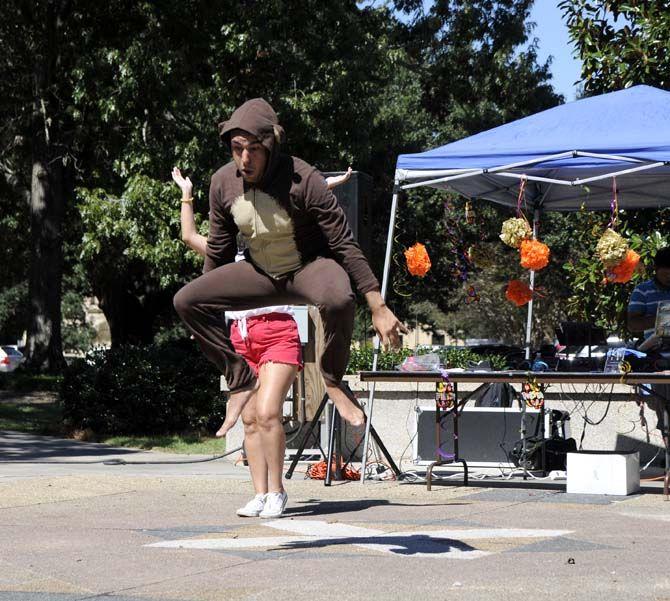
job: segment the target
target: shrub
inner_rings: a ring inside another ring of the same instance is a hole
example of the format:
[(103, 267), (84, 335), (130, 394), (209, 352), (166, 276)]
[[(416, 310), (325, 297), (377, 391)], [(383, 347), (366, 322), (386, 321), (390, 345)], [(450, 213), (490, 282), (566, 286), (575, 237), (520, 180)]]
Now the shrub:
[(158, 345), (116, 347), (112, 349), (90, 351), (84, 359), (76, 360), (66, 368), (60, 391), (60, 399), (64, 420), (67, 426), (76, 429), (90, 428), (98, 434), (161, 434), (197, 430), (215, 431), (223, 421), (225, 395), (219, 389), (219, 375), (215, 367), (210, 364), (191, 340), (184, 340)]
[(62, 381), (62, 376), (55, 374), (44, 374), (30, 369), (22, 365), (14, 372), (1, 374), (0, 381), (0, 390), (7, 390), (15, 392), (28, 392), (43, 391), (54, 392), (58, 391)]
[(96, 331), (90, 324), (86, 322), (86, 316), (83, 303), (83, 296), (79, 293), (73, 290), (68, 290), (63, 293), (62, 302), (62, 314), (63, 318), (62, 327), (62, 335), (63, 349), (67, 352), (84, 353), (89, 350), (92, 346), (96, 336)]
[[(367, 371), (372, 369), (373, 355), (373, 347), (370, 345), (366, 345), (359, 348), (352, 347), (346, 374), (356, 374), (360, 371)], [(385, 371), (394, 370), (407, 357), (412, 355), (413, 350), (404, 348), (397, 351), (389, 351), (381, 350), (379, 355), (377, 369), (381, 371)]]
[(483, 355), (475, 352), (467, 348), (444, 348), (436, 351), (440, 357), (442, 364), (449, 368), (466, 368), (481, 361), (489, 361), (493, 370), (502, 370), (508, 368), (507, 360), (502, 355)]
[[(443, 348), (436, 350), (427, 347), (416, 349), (418, 355), (434, 352), (438, 354), (443, 365), (449, 368), (465, 368), (484, 359), (490, 361), (492, 369), (499, 370), (508, 368), (506, 357), (498, 355), (480, 355), (467, 348)], [(369, 345), (352, 349), (346, 374), (356, 374), (360, 371), (368, 371), (372, 369), (373, 347)], [(377, 369), (382, 372), (396, 369), (404, 359), (414, 353), (413, 349), (404, 348), (397, 351), (390, 351), (380, 350)]]

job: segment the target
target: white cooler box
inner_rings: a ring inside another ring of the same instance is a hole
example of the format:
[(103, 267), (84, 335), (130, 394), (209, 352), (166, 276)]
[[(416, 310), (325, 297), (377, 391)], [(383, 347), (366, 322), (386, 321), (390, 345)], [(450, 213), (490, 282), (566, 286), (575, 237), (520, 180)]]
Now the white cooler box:
[(640, 491), (639, 452), (626, 453), (603, 451), (582, 451), (567, 454), (567, 493), (618, 495), (627, 495)]

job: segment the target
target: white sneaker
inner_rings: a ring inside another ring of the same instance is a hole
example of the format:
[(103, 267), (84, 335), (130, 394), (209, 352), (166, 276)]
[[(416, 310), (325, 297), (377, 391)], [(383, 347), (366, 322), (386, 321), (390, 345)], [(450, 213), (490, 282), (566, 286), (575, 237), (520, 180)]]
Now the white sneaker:
[(272, 492), (267, 494), (265, 498), (265, 504), (263, 509), (259, 515), (262, 518), (277, 518), (282, 516), (288, 500), (288, 496), (286, 492)]
[(264, 509), (265, 503), (266, 495), (262, 494), (258, 494), (244, 506), (236, 511), (237, 515), (243, 517), (258, 517)]

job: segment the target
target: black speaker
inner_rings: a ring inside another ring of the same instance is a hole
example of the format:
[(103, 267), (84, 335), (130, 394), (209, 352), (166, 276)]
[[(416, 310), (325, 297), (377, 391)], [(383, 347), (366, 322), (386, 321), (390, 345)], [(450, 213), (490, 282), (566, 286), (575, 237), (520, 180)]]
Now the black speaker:
[(560, 323), (560, 326), (555, 329), (556, 336), (560, 344), (567, 347), (578, 346), (607, 345), (607, 337), (604, 329), (589, 322), (573, 322), (565, 321)]
[(524, 468), (528, 470), (542, 469), (542, 453), (544, 452), (545, 467), (546, 471), (561, 470), (566, 470), (567, 457), (567, 453), (577, 452), (577, 448), (576, 441), (572, 438), (567, 439), (558, 437), (545, 439), (534, 437), (526, 438), (525, 457), (523, 451), (523, 441), (519, 440), (515, 444), (511, 454), (514, 464), (518, 467)]
[[(521, 439), (521, 409), (514, 407), (501, 408), (497, 407), (465, 407), (459, 417), (459, 456), (469, 464), (491, 467), (501, 465), (511, 468), (514, 464), (511, 454), (516, 442)], [(418, 407), (417, 412), (417, 435), (415, 441), (415, 462), (430, 462), (435, 460), (437, 455), (435, 409), (427, 407)], [(441, 420), (440, 438), (442, 452), (452, 453), (453, 429), (453, 417), (449, 414)], [(543, 431), (540, 421), (541, 410), (527, 408), (525, 418), (526, 437), (540, 435)]]
[[(370, 203), (369, 199), (372, 191), (372, 178), (363, 172), (353, 171), (349, 180), (345, 183), (336, 187), (332, 191), (344, 211), (353, 234), (355, 238), (361, 246), (366, 254), (369, 255), (369, 238), (367, 225), (369, 216)], [(323, 177), (342, 176), (345, 172), (325, 172)]]

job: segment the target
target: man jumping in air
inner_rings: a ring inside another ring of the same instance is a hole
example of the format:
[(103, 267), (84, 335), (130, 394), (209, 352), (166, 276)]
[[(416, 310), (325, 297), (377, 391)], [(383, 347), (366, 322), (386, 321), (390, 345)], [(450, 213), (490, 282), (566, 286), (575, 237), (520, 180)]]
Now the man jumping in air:
[[(235, 424), (255, 388), (256, 376), (231, 344), (223, 316), (224, 312), (251, 309), (268, 305), (311, 304), (319, 308), (324, 328), (324, 348), (320, 366), (328, 394), (345, 420), (356, 427), (364, 424), (364, 416), (340, 386), (347, 365), (354, 320), (355, 297), (349, 279), (365, 297), (372, 314), (373, 325), (384, 345), (399, 346), (399, 334), (407, 330), (384, 303), (379, 285), (349, 228), (344, 214), (320, 173), (301, 159), (282, 154), (279, 147), (284, 135), (273, 108), (263, 99), (253, 99), (243, 104), (219, 128), (221, 138), (231, 149), (233, 161), (223, 166), (212, 176), (209, 193), (210, 223), (204, 274), (181, 289), (174, 297), (175, 308), (207, 356), (223, 373), (230, 389), (225, 421), (218, 434), (223, 435)], [(235, 262), (238, 232), (246, 241), (248, 260)]]

